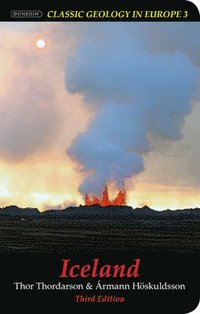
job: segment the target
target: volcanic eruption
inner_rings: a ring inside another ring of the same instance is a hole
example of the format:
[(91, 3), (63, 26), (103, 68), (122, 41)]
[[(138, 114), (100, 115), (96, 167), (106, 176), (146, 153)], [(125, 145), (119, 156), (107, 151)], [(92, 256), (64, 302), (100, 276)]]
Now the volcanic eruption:
[[(183, 139), (184, 135), (183, 128), (186, 116), (191, 112), (194, 101), (199, 94), (198, 90), (200, 74), (199, 70), (188, 53), (177, 47), (168, 47), (164, 50), (161, 49), (162, 45), (158, 46), (154, 49), (154, 45), (149, 47), (150, 42), (144, 34), (149, 30), (145, 28), (141, 34), (128, 26), (111, 26), (103, 28), (98, 26), (88, 33), (83, 39), (78, 41), (76, 49), (68, 60), (66, 66), (65, 80), (67, 92), (81, 96), (86, 109), (91, 113), (91, 117), (84, 131), (78, 132), (67, 149), (67, 153), (80, 167), (82, 178), (78, 189), (81, 195), (85, 195), (85, 204), (90, 205), (94, 204), (107, 205), (121, 205), (125, 203), (125, 188), (128, 193), (132, 186), (132, 181), (145, 170), (147, 153), (154, 153), (159, 154), (164, 144), (166, 147), (173, 142)], [(107, 186), (110, 182), (114, 184), (119, 192), (113, 200), (109, 199)], [(101, 193), (104, 186), (102, 197), (98, 197)], [(166, 32), (171, 30), (166, 27)], [(99, 32), (100, 36), (95, 35)]]
[(96, 196), (92, 197), (89, 197), (87, 193), (85, 196), (85, 205), (92, 206), (90, 205), (95, 205), (97, 204), (103, 206), (103, 207), (111, 205), (116, 206), (126, 205), (126, 194), (125, 190), (120, 190), (114, 199), (110, 199), (109, 196), (108, 189), (107, 185), (106, 185), (103, 191), (101, 199)]

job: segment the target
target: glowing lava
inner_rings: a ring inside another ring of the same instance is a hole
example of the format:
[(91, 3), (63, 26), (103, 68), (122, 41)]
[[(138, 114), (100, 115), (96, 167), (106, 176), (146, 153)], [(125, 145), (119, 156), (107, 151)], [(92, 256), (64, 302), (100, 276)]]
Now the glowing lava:
[(125, 190), (120, 190), (115, 198), (112, 200), (109, 199), (108, 189), (107, 185), (106, 185), (102, 194), (102, 196), (103, 197), (99, 198), (95, 196), (91, 198), (86, 194), (85, 197), (85, 205), (89, 205), (87, 206), (98, 204), (104, 207), (107, 206), (111, 205), (115, 206), (119, 206), (127, 204), (126, 203), (126, 194)]

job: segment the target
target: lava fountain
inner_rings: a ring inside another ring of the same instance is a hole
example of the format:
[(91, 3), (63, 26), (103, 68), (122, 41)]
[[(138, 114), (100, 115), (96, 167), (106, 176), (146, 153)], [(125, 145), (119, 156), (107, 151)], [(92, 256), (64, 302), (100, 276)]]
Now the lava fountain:
[(114, 206), (119, 206), (126, 205), (126, 191), (124, 190), (120, 190), (114, 199), (110, 199), (109, 196), (108, 189), (107, 185), (106, 185), (100, 198), (96, 196), (90, 197), (89, 197), (87, 193), (85, 196), (85, 205), (87, 205), (89, 206), (97, 204), (103, 206), (103, 207), (111, 205)]

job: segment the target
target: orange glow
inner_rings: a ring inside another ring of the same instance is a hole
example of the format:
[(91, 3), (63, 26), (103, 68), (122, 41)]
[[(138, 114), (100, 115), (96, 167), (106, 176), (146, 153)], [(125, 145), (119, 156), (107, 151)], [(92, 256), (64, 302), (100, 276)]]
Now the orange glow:
[(108, 189), (107, 185), (106, 185), (102, 194), (102, 198), (99, 198), (95, 196), (92, 198), (90, 198), (86, 193), (85, 198), (85, 205), (89, 205), (87, 206), (98, 204), (104, 207), (107, 206), (111, 205), (115, 206), (119, 206), (127, 204), (126, 203), (126, 194), (125, 190), (120, 190), (117, 195), (113, 200), (110, 200), (109, 197)]

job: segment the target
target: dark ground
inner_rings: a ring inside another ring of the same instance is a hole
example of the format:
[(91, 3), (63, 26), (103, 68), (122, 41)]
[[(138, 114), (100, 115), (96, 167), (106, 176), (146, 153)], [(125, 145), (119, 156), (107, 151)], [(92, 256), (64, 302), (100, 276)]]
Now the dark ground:
[(18, 217), (0, 217), (0, 252), (17, 253), (17, 252), (28, 253), (36, 252), (43, 253), (60, 253), (68, 251), (95, 250), (95, 251), (118, 250), (130, 250), (160, 252), (165, 252), (198, 253), (200, 250), (200, 216), (187, 216), (176, 215), (163, 217), (163, 216), (154, 217), (146, 215), (125, 218), (121, 217), (110, 218), (92, 217), (82, 218), (68, 217), (28, 217), (24, 218)]

